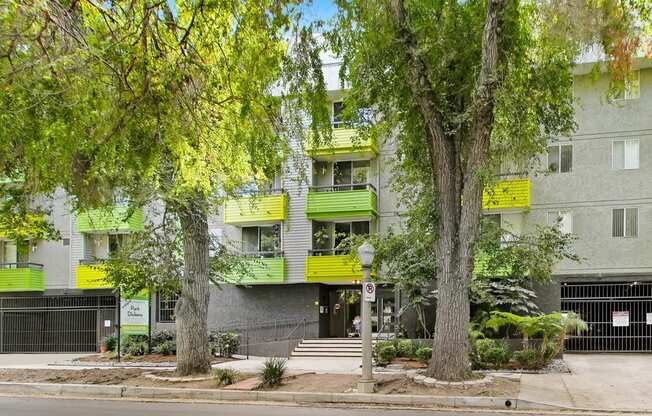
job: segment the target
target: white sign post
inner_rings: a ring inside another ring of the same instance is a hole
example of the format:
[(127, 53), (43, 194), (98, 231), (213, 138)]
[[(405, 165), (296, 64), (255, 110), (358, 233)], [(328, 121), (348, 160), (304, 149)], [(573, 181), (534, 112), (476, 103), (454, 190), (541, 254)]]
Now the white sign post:
[(628, 327), (630, 322), (630, 318), (629, 311), (613, 311), (612, 314), (612, 326), (615, 327)]
[(365, 301), (371, 302), (375, 302), (376, 300), (376, 287), (375, 283), (371, 282), (365, 282), (363, 286), (364, 298)]

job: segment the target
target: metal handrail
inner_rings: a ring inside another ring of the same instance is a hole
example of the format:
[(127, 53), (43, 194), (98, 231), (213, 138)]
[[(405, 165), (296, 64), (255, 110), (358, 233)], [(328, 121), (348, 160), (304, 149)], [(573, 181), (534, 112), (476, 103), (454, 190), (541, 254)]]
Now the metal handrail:
[(0, 263), (0, 269), (8, 269), (29, 268), (33, 269), (42, 270), (43, 269), (44, 265), (39, 263), (25, 262), (15, 262), (13, 263)]
[(243, 252), (239, 252), (238, 255), (244, 257), (270, 258), (283, 257), (284, 257), (284, 251), (282, 250), (276, 250), (274, 251), (261, 251)]
[(309, 190), (315, 192), (335, 192), (357, 190), (371, 190), (375, 193), (377, 193), (377, 189), (373, 184), (369, 183), (362, 183), (358, 184), (341, 184), (335, 185), (317, 186), (313, 186), (309, 187)]
[(273, 189), (263, 190), (241, 191), (235, 192), (235, 197), (252, 197), (272, 195), (277, 195), (281, 194), (285, 192), (284, 188), (271, 188)]
[(92, 259), (79, 259), (79, 264), (82, 265), (88, 265), (99, 264), (103, 263), (108, 259), (98, 259), (94, 258)]
[(308, 251), (308, 255), (311, 256), (323, 256), (344, 255), (348, 255), (350, 252), (350, 248), (344, 248), (340, 249), (309, 249)]

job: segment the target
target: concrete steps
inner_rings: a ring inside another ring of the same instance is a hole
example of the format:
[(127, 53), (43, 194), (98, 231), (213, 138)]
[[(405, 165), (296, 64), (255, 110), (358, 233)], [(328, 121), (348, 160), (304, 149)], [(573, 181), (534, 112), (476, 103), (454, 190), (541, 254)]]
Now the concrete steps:
[(347, 357), (358, 358), (362, 356), (362, 342), (360, 338), (323, 338), (319, 339), (308, 339), (302, 340), (292, 353), (290, 357), (315, 357), (328, 358)]

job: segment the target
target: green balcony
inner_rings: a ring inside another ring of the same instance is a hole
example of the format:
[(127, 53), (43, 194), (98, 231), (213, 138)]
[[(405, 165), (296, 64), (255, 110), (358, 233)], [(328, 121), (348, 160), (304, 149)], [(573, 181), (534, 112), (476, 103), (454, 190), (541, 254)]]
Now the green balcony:
[(353, 218), (367, 218), (377, 215), (377, 195), (374, 186), (370, 184), (364, 184), (360, 185), (356, 185), (313, 187), (308, 192), (305, 212), (308, 219), (319, 220), (331, 220)]
[(44, 292), (44, 278), (43, 265), (34, 263), (0, 263), (0, 292)]
[(125, 206), (115, 206), (112, 208), (100, 208), (90, 210), (77, 214), (77, 231), (81, 233), (97, 233), (118, 232), (143, 231), (143, 211), (139, 208), (130, 211), (129, 207)]
[(364, 140), (358, 138), (356, 129), (350, 128), (334, 128), (332, 131), (332, 140), (328, 143), (316, 143), (309, 139), (307, 151), (308, 155), (317, 160), (331, 160), (340, 159), (345, 156), (348, 159), (367, 159), (376, 158), (379, 154), (379, 150), (376, 141), (368, 138)]
[(229, 200), (225, 203), (224, 210), (224, 223), (234, 225), (249, 224), (263, 222), (276, 222), (285, 220), (286, 216), (287, 198), (286, 194), (282, 192), (274, 195), (265, 195), (254, 197), (243, 197)]
[(486, 210), (509, 209), (525, 209), (530, 208), (531, 200), (531, 191), (530, 180), (529, 179), (516, 179), (500, 181), (491, 187), (484, 190), (483, 195), (482, 208)]
[(332, 254), (334, 250), (326, 250), (324, 251), (316, 250), (311, 251), (306, 259), (306, 268), (305, 273), (306, 281), (313, 282), (327, 282), (354, 283), (362, 280), (363, 276), (361, 268), (358, 261), (346, 254)]
[(259, 284), (272, 284), (283, 283), (285, 279), (285, 258), (281, 256), (277, 256), (275, 257), (270, 257), (252, 258), (250, 266), (249, 264), (251, 274), (240, 276), (233, 275), (227, 278), (227, 282), (234, 284), (250, 285)]
[(91, 260), (80, 260), (80, 262), (76, 269), (76, 287), (79, 289), (92, 289), (109, 288), (113, 287), (106, 281), (106, 272), (103, 265), (99, 262)]

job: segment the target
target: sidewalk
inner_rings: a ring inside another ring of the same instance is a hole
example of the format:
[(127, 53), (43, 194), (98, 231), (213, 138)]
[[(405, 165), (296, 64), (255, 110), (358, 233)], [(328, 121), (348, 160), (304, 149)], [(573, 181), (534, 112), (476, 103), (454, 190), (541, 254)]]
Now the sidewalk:
[(564, 358), (571, 370), (572, 374), (522, 374), (519, 399), (566, 407), (618, 410), (652, 410), (652, 395), (649, 390), (652, 385), (652, 356), (643, 354), (566, 354)]
[[(293, 358), (287, 361), (287, 369), (292, 372), (306, 372), (325, 373), (348, 374), (361, 374), (360, 366), (361, 362), (360, 358)], [(227, 362), (213, 365), (214, 368), (231, 368), (244, 373), (254, 373), (259, 372), (262, 368), (266, 357), (252, 357), (248, 360), (243, 360)]]

